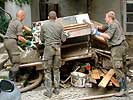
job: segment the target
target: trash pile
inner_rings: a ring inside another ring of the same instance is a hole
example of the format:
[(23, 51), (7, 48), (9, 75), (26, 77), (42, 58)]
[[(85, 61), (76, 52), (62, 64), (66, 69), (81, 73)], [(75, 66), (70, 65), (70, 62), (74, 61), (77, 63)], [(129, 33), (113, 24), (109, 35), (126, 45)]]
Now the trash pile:
[(70, 74), (64, 81), (61, 81), (62, 84), (64, 84), (68, 82), (70, 82), (72, 86), (77, 87), (92, 87), (96, 85), (104, 88), (107, 86), (112, 86), (119, 87), (119, 83), (117, 79), (115, 77), (115, 73), (113, 69), (98, 68), (93, 66), (90, 65), (92, 64), (86, 63), (84, 64), (80, 65), (82, 66), (77, 66), (77, 67), (74, 71), (73, 70)]

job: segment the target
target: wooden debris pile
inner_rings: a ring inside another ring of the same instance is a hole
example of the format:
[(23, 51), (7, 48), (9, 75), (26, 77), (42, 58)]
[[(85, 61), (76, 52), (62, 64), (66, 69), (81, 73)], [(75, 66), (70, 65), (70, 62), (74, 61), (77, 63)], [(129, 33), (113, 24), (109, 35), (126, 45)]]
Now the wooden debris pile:
[[(103, 87), (104, 88), (108, 86), (112, 86), (119, 87), (119, 83), (117, 79), (115, 77), (115, 73), (113, 69), (108, 70), (106, 69), (95, 68), (93, 69), (89, 69), (89, 73), (85, 75), (87, 76), (85, 77), (80, 77), (80, 75), (77, 75), (74, 80), (75, 80), (76, 79), (75, 83), (71, 83), (74, 87), (75, 85), (72, 84), (76, 84), (76, 88), (77, 86), (78, 88), (78, 85), (83, 87), (90, 87), (94, 86), (91, 84), (95, 84), (99, 86), (99, 87)], [(71, 80), (71, 82), (73, 82), (73, 79), (70, 77), (73, 77), (72, 74), (65, 80), (60, 82), (63, 84), (67, 83), (70, 78)], [(74, 72), (78, 72), (82, 74), (82, 73), (84, 74), (86, 73), (83, 73), (81, 69), (78, 67), (79, 70), (76, 69)], [(85, 82), (81, 81), (83, 80), (86, 79), (86, 80)], [(89, 83), (89, 86), (88, 85)]]
[(100, 69), (96, 68), (97, 69), (92, 69), (90, 73), (88, 74), (88, 78), (90, 78), (90, 82), (94, 83), (101, 87), (105, 88), (107, 86), (112, 86), (119, 87), (119, 83), (117, 79), (114, 77), (115, 73), (113, 69), (108, 70), (104, 69)]

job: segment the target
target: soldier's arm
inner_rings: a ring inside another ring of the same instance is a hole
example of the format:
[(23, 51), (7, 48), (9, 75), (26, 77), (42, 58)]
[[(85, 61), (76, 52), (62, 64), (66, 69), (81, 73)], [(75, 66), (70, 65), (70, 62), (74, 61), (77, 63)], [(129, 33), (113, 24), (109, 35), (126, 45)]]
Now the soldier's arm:
[(23, 28), (24, 28), (23, 24), (19, 23), (17, 27), (17, 36), (18, 40), (24, 43), (28, 43), (29, 41), (24, 38), (23, 35)]
[[(97, 38), (100, 37), (99, 39), (101, 40), (105, 39), (111, 39), (111, 38), (115, 32), (116, 28), (115, 25), (111, 25), (110, 27), (106, 26), (101, 26), (96, 28), (103, 30), (108, 30), (104, 32), (99, 32), (99, 30), (96, 31), (95, 34), (97, 37)], [(104, 39), (102, 39), (102, 38), (103, 38)]]
[(45, 30), (44, 32), (43, 27), (44, 26), (41, 26), (40, 37), (41, 42), (44, 43), (45, 42), (44, 37)]
[(23, 28), (24, 30), (32, 32), (30, 31), (32, 31), (30, 27), (29, 29), (29, 27), (24, 25)]
[(18, 36), (18, 40), (24, 43), (27, 43), (28, 39), (27, 41), (23, 36), (19, 35)]
[(64, 27), (62, 25), (61, 32), (61, 41), (63, 42), (67, 41), (66, 40), (70, 35), (68, 31), (64, 31)]
[(108, 29), (108, 25), (106, 24), (102, 25), (97, 26), (98, 30), (98, 31), (103, 32), (104, 32)]
[(100, 37), (101, 37), (105, 39), (110, 39), (111, 38), (109, 34), (110, 33), (107, 33), (103, 32), (105, 33), (100, 33)]

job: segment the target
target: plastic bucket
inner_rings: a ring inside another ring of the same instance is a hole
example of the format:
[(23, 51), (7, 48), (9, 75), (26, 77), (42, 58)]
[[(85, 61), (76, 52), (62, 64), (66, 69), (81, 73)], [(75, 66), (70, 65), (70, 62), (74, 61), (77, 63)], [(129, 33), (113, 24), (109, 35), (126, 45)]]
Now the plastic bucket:
[(86, 74), (79, 72), (72, 72), (71, 75), (71, 84), (76, 87), (85, 87), (86, 78), (87, 78)]
[(14, 82), (7, 80), (1, 80), (0, 83), (0, 100), (21, 100), (21, 96), (20, 92), (17, 87), (16, 87)]

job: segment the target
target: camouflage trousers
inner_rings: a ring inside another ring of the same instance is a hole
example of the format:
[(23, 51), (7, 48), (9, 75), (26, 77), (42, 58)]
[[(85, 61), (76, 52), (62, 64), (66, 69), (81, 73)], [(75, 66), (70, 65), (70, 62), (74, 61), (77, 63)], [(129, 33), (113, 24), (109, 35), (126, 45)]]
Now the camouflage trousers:
[(4, 45), (6, 49), (9, 56), (9, 58), (12, 64), (12, 67), (10, 72), (9, 75), (10, 80), (16, 80), (17, 74), (19, 70), (20, 58), (20, 53), (21, 53), (18, 47), (17, 42), (15, 39), (4, 39)]
[(122, 45), (112, 47), (111, 49), (111, 53), (113, 65), (113, 67), (115, 71), (116, 77), (118, 80), (122, 78), (125, 78), (125, 74), (127, 73), (126, 62), (126, 56), (128, 48), (128, 45), (126, 41), (124, 41), (120, 44)]
[(52, 46), (45, 46), (44, 51), (44, 64), (43, 62), (44, 70), (44, 75), (45, 79), (44, 84), (47, 91), (47, 92), (51, 93), (52, 91), (52, 83), (54, 86), (54, 88), (59, 88), (60, 80), (60, 73), (61, 61), (60, 46), (56, 45)]
[(20, 53), (21, 53), (18, 47), (17, 42), (15, 39), (4, 39), (4, 45), (6, 49), (9, 56), (10, 62), (11, 60), (12, 66), (13, 66), (11, 70), (16, 71), (18, 71), (18, 67), (20, 63)]

